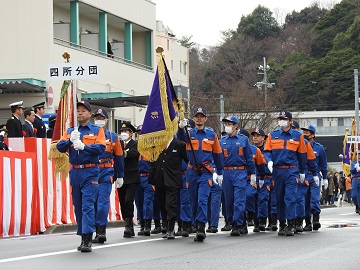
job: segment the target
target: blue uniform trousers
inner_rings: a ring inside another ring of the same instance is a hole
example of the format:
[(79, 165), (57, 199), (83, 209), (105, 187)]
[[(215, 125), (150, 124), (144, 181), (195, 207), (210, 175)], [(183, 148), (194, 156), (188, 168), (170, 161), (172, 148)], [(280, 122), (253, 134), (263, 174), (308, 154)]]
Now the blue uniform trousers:
[(275, 181), (275, 188), (277, 204), (277, 216), (279, 221), (292, 220), (296, 218), (296, 200), (297, 184), (297, 180), (299, 176), (299, 172), (297, 167), (293, 168), (278, 168), (277, 169), (275, 165), (272, 176)]
[(306, 196), (308, 192), (309, 187), (308, 184), (308, 180), (304, 180), (307, 182), (302, 183), (298, 183), (298, 186), (296, 196), (296, 217), (299, 218), (303, 218), (306, 216), (305, 207)]
[(152, 185), (148, 184), (148, 176), (140, 176), (140, 184), (137, 188), (135, 197), (135, 201), (137, 209), (138, 216), (138, 220), (142, 221), (143, 220), (151, 220), (153, 217), (153, 206), (154, 202), (155, 192), (152, 187)]
[(221, 186), (218, 185), (213, 183), (213, 185), (211, 188), (211, 190), (208, 203), (208, 220), (209, 226), (218, 228), (219, 221), (221, 202), (221, 198), (222, 190)]
[(69, 173), (70, 179), (70, 184), (72, 188), (72, 197), (75, 213), (77, 224), (77, 235), (81, 235), (88, 234), (95, 232), (95, 203), (98, 193), (98, 187), (99, 189), (98, 181), (99, 173), (99, 169), (96, 165), (96, 167), (85, 168), (81, 169), (76, 169), (72, 168)]
[(183, 186), (181, 189), (179, 195), (180, 193), (179, 199), (180, 201), (178, 205), (179, 205), (179, 219), (184, 222), (192, 222), (192, 211), (190, 202), (189, 191), (187, 187), (186, 186), (186, 174), (183, 174), (182, 181), (183, 179)]
[(269, 177), (270, 183), (270, 192), (269, 197), (270, 195), (269, 202), (269, 214), (272, 215), (277, 215), (277, 205), (276, 196), (275, 187), (275, 183), (272, 178), (273, 177)]
[(308, 190), (306, 194), (305, 202), (306, 216), (308, 217), (314, 214), (320, 214), (321, 210), (320, 206), (320, 202), (321, 194), (320, 196), (321, 181), (319, 181), (319, 185), (318, 187), (310, 174), (309, 181), (309, 186)]
[(153, 211), (153, 219), (156, 220), (160, 220), (162, 218), (160, 209), (159, 202), (157, 196), (156, 197), (154, 192), (154, 196)]
[(247, 174), (246, 170), (224, 170), (224, 177), (222, 186), (224, 195), (227, 221), (235, 226), (242, 226), (244, 223), (246, 196)]
[(99, 226), (107, 226), (108, 222), (108, 215), (110, 204), (110, 195), (112, 188), (112, 180), (114, 173), (114, 169), (112, 168), (100, 168), (99, 177), (99, 187), (98, 194), (95, 206), (96, 220), (96, 225)]
[(261, 189), (259, 186), (259, 182), (257, 181), (258, 188), (257, 193), (258, 199), (257, 218), (260, 219), (266, 219), (268, 216), (269, 200), (270, 192), (270, 188), (271, 182), (269, 178), (265, 178), (264, 180), (264, 184)]
[(192, 208), (192, 212), (196, 223), (197, 222), (207, 223), (207, 212), (208, 198), (211, 190), (212, 180), (212, 174), (205, 170), (201, 170), (199, 175), (198, 171), (190, 168), (187, 171), (187, 176), (188, 188), (190, 197), (190, 201)]
[[(257, 207), (257, 189), (250, 184), (250, 180), (248, 179), (247, 178), (246, 191), (246, 211), (252, 213), (256, 213)], [(256, 215), (253, 216), (256, 217)]]
[(351, 196), (354, 204), (358, 206), (360, 206), (360, 179), (352, 179), (352, 185)]

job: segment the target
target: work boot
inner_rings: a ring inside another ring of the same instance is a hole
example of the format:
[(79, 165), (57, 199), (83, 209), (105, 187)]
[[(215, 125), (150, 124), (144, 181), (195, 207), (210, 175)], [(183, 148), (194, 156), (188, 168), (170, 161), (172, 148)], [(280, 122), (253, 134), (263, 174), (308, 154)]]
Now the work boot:
[(96, 231), (95, 237), (96, 238), (92, 239), (92, 243), (98, 243), (99, 231), (99, 226), (96, 225), (95, 227)]
[(176, 233), (175, 232), (175, 236), (181, 236), (182, 234), (182, 232), (183, 228), (182, 230), (183, 224), (183, 223), (180, 219), (178, 222), (177, 220), (178, 228), (178, 229)]
[(132, 218), (125, 218), (125, 221), (126, 223), (123, 237), (128, 238), (132, 237), (134, 233), (133, 230), (133, 223)]
[(231, 231), (232, 227), (230, 223), (226, 220), (225, 219), (225, 224), (223, 228), (221, 228), (221, 231)]
[(206, 231), (206, 232), (211, 233), (217, 233), (218, 231), (217, 227), (213, 226), (210, 226)]
[(233, 228), (230, 234), (230, 236), (240, 236), (240, 228), (237, 226), (233, 226)]
[(297, 218), (296, 220), (296, 224), (295, 229), (296, 233), (301, 232), (303, 232), (303, 219), (305, 218)]
[(82, 251), (81, 250), (84, 244), (84, 237), (82, 234), (81, 239), (81, 243), (77, 248), (78, 251)]
[(278, 230), (277, 223), (277, 217), (276, 215), (272, 215), (271, 218), (271, 227), (272, 231), (276, 231)]
[(305, 220), (305, 227), (303, 227), (303, 231), (312, 231), (312, 228), (311, 217), (306, 217)]
[(159, 219), (156, 219), (155, 221), (154, 219), (155, 227), (152, 231), (151, 229), (151, 234), (157, 234), (161, 233), (161, 224)]
[(254, 213), (252, 212), (248, 212), (247, 225), (248, 227), (253, 226), (254, 226), (254, 220), (253, 222), (254, 217)]
[[(106, 242), (107, 238), (106, 237), (106, 226), (99, 226), (98, 233), (97, 243), (104, 244), (102, 243)], [(93, 241), (92, 241), (93, 243), (95, 242)]]
[(175, 239), (175, 233), (174, 229), (175, 225), (175, 221), (174, 220), (170, 220), (169, 222), (168, 220), (168, 226), (167, 235), (168, 233), (167, 239)]
[(81, 252), (91, 252), (92, 250), (92, 233), (90, 234), (86, 234), (82, 237), (84, 237), (84, 243), (82, 247), (81, 248)]
[(161, 231), (162, 234), (166, 234), (167, 232), (167, 221), (166, 220), (162, 220), (162, 224)]
[(281, 236), (285, 235), (285, 231), (286, 225), (285, 221), (280, 221), (280, 226), (279, 230), (278, 235)]
[(248, 234), (248, 230), (247, 225), (244, 225), (240, 226), (240, 230), (239, 228), (240, 234)]
[(151, 232), (151, 219), (147, 219), (149, 220), (145, 220), (144, 223), (144, 236), (150, 236)]
[(259, 220), (259, 230), (261, 231), (265, 231), (266, 229), (266, 218), (262, 218), (260, 219)]
[(288, 236), (294, 236), (295, 232), (295, 221), (294, 219), (292, 220), (287, 220), (287, 227), (285, 229), (285, 235)]
[(194, 239), (194, 241), (203, 242), (203, 241), (206, 237), (205, 228), (205, 224), (201, 222), (199, 222), (197, 231), (196, 236)]
[(271, 217), (270, 215), (267, 219), (268, 224), (266, 228), (264, 229), (267, 231), (272, 231), (271, 218)]
[(320, 227), (321, 229), (321, 225), (319, 221), (319, 214), (313, 214), (313, 230), (316, 230), (317, 231)]
[(355, 212), (359, 214), (359, 209), (358, 205), (356, 205)]
[(257, 219), (255, 220), (254, 221), (254, 225), (253, 232), (260, 232), (259, 225), (259, 220)]
[(140, 223), (140, 231), (136, 234), (139, 236), (144, 236), (145, 221), (146, 220), (141, 220)]
[(189, 237), (189, 226), (191, 229), (191, 223), (189, 222), (182, 222), (182, 227), (183, 225), (181, 235), (183, 237)]

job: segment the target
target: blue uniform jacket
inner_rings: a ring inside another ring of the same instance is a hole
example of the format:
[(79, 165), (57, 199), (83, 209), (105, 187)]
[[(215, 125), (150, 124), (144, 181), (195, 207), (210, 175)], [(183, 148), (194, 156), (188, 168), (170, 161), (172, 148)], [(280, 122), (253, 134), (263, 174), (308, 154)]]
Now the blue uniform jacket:
[(282, 128), (274, 131), (269, 134), (265, 144), (264, 151), (264, 155), (267, 162), (273, 161), (274, 167), (279, 166), (294, 166), (294, 165), (299, 167), (299, 173), (305, 173), (307, 160), (307, 155), (304, 137), (301, 133), (295, 130), (291, 129), (285, 132)]
[(73, 144), (70, 140), (71, 133), (74, 129), (73, 127), (68, 129), (63, 135), (61, 139), (56, 146), (59, 151), (64, 153), (69, 151), (69, 161), (72, 165), (93, 164), (99, 164), (99, 157), (105, 150), (105, 137), (104, 130), (97, 126), (90, 123), (84, 126), (79, 125), (78, 129), (81, 134), (80, 139), (86, 146), (84, 150), (75, 150)]
[(355, 168), (355, 164), (359, 162), (355, 160), (355, 161), (352, 162), (350, 167), (351, 177), (353, 179), (355, 177), (359, 179), (360, 179), (360, 172), (357, 172)]
[[(208, 164), (213, 167), (215, 164), (218, 175), (223, 175), (223, 156), (219, 141), (217, 136), (211, 127), (206, 127), (202, 130), (196, 129), (196, 127), (188, 130), (191, 141), (198, 165), (203, 164)], [(188, 137), (186, 134), (184, 129), (179, 129), (177, 136), (180, 140), (186, 142), (187, 157), (188, 155), (189, 162), (192, 166), (196, 166), (196, 163), (194, 159), (194, 155), (191, 150), (191, 148)]]
[(123, 151), (121, 146), (120, 141), (116, 133), (112, 132), (107, 129), (105, 131), (104, 129), (106, 141), (106, 150), (99, 156), (99, 160), (110, 159), (114, 161), (114, 166), (115, 174), (116, 178), (123, 178), (124, 176), (124, 160)]
[[(265, 177), (265, 168), (267, 168), (266, 163), (264, 156), (259, 148), (254, 145), (251, 145), (251, 150), (253, 155), (253, 159), (255, 163), (256, 167), (256, 175), (261, 177), (260, 178), (260, 179), (264, 179)], [(248, 172), (248, 174), (252, 174), (250, 173)]]
[(327, 176), (328, 170), (327, 159), (324, 148), (320, 143), (313, 141), (311, 144), (313, 150), (316, 157), (316, 162), (320, 171), (321, 172), (323, 177), (321, 178), (326, 178)]
[(241, 134), (237, 133), (231, 137), (227, 135), (220, 139), (220, 144), (223, 151), (224, 159), (224, 167), (230, 167), (245, 166), (247, 170), (248, 174), (255, 174), (256, 170), (252, 151), (251, 146), (247, 137)]
[(145, 174), (150, 172), (150, 163), (151, 165), (150, 161), (147, 160), (143, 157), (145, 156), (140, 155), (139, 157), (138, 166), (138, 170), (140, 174)]

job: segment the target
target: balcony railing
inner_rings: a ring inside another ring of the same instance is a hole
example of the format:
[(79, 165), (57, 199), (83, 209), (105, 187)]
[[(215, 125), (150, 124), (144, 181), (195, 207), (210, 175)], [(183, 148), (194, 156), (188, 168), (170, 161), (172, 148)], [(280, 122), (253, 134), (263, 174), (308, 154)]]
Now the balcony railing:
[(104, 53), (97, 50), (80, 45), (64, 40), (54, 37), (54, 43), (60, 45), (84, 52), (104, 58), (110, 60), (128, 65), (134, 66), (145, 70), (152, 70), (152, 67), (123, 58), (113, 55)]

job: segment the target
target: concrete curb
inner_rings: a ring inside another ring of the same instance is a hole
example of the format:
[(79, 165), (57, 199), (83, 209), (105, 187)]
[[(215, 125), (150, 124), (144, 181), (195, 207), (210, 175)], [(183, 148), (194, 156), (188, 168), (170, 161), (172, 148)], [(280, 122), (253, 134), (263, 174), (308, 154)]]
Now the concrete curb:
[[(45, 234), (64, 233), (69, 232), (73, 232), (77, 230), (77, 224), (62, 224), (60, 225), (54, 225), (46, 229), (47, 230), (43, 233)], [(110, 228), (124, 227), (125, 226), (125, 222), (123, 221), (113, 221), (109, 222), (107, 227)]]

